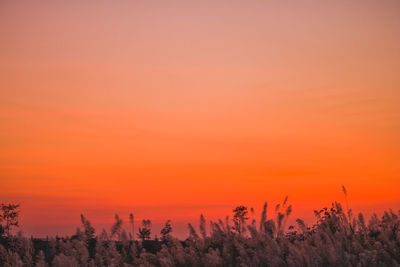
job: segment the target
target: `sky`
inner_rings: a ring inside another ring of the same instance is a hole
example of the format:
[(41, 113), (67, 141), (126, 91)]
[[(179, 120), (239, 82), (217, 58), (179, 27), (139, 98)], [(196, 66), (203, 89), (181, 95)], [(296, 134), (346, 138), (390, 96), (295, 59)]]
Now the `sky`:
[(395, 0), (315, 1), (56, 1), (23, 1), (1, 0), (0, 6), (0, 201), (21, 203), (21, 229), (27, 234), (36, 236), (72, 234), (79, 225), (81, 212), (97, 227), (109, 227), (116, 212), (126, 221), (131, 211), (137, 220), (152, 219), (156, 231), (165, 220), (171, 219), (177, 236), (185, 236), (187, 222), (197, 222), (201, 212), (207, 219), (224, 218), (237, 205), (253, 206), (258, 212), (266, 200), (272, 207), (288, 195), (296, 217), (312, 218), (313, 211), (336, 201), (345, 202), (340, 186), (346, 185), (349, 204), (353, 210), (371, 213), (400, 208), (400, 18), (400, 2)]

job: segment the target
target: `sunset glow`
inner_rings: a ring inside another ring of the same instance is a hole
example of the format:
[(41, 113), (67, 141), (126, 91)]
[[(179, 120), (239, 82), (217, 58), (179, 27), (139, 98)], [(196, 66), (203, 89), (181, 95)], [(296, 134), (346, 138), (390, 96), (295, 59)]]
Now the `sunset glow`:
[(21, 229), (28, 235), (44, 236), (59, 233), (72, 234), (82, 212), (97, 226), (108, 227), (117, 212), (125, 221), (132, 211), (138, 220), (149, 217), (156, 226), (171, 218), (178, 234), (187, 234), (185, 221), (198, 221), (201, 212), (208, 218), (218, 218), (230, 215), (233, 207), (242, 204), (260, 209), (265, 200), (274, 205), (288, 195), (296, 217), (311, 218), (313, 209), (328, 205), (334, 200), (345, 201), (340, 186), (345, 185), (349, 192), (348, 199), (353, 209), (371, 214), (387, 208), (400, 209), (400, 1), (265, 1), (120, 1), (118, 5), (110, 1), (5, 1), (0, 2), (0, 202), (21, 202)]

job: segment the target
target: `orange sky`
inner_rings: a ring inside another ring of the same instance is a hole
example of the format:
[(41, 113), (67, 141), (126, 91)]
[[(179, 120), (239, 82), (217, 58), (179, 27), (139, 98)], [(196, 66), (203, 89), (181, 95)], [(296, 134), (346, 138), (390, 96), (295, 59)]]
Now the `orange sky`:
[(381, 211), (385, 208), (400, 208), (400, 56), (400, 1), (395, 1), (237, 1), (121, 1), (117, 3), (108, 1), (20, 1), (2, 0), (0, 8), (0, 201), (16, 201), (22, 204), (22, 228), (26, 233), (36, 235), (72, 233), (79, 222), (79, 213), (84, 212), (97, 226), (109, 225), (117, 211), (124, 219), (132, 210), (138, 219), (151, 218), (156, 225), (168, 219), (175, 221), (180, 234), (183, 222), (196, 220), (201, 212), (210, 218), (226, 216), (236, 204), (261, 207), (265, 200), (276, 203), (289, 195), (296, 216), (311, 217), (313, 211), (335, 200), (343, 201), (341, 185), (347, 185), (350, 203), (354, 209), (368, 212)]

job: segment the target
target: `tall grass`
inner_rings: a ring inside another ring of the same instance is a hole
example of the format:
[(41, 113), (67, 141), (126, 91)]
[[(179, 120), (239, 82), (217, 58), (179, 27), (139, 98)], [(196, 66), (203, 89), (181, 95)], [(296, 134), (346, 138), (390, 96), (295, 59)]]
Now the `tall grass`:
[(264, 206), (259, 221), (240, 220), (240, 229), (235, 225), (235, 221), (228, 218), (214, 222), (208, 221), (201, 214), (199, 232), (189, 223), (189, 237), (182, 241), (165, 232), (161, 241), (144, 239), (136, 241), (121, 228), (122, 221), (118, 216), (109, 234), (106, 230), (96, 236), (94, 229), (86, 218), (82, 216), (82, 225), (74, 236), (44, 240), (23, 237), (22, 235), (0, 238), (0, 266), (171, 266), (400, 266), (400, 212), (386, 211), (380, 218), (375, 214), (367, 222), (363, 215), (353, 216), (348, 208), (345, 212), (337, 201), (330, 207), (315, 211), (316, 224), (307, 226), (302, 219), (296, 219), (296, 225), (286, 225), (292, 209), (286, 200), (276, 208), (276, 217), (271, 218), (267, 216), (267, 202)]

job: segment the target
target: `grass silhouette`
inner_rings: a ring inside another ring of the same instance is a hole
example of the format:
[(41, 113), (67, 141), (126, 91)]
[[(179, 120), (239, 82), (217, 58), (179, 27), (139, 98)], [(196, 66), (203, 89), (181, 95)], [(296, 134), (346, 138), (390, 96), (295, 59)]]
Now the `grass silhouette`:
[[(203, 215), (200, 216), (199, 235), (195, 228), (189, 224), (189, 237), (185, 240), (179, 240), (171, 235), (171, 226), (168, 221), (161, 232), (162, 236), (161, 240), (150, 240), (143, 238), (135, 240), (133, 235), (122, 229), (122, 220), (117, 216), (110, 232), (104, 231), (97, 235), (87, 218), (82, 215), (82, 225), (74, 236), (69, 237), (44, 239), (27, 238), (20, 233), (16, 236), (1, 236), (0, 241), (0, 266), (203, 266), (400, 266), (400, 212), (387, 211), (379, 218), (375, 213), (367, 222), (362, 213), (354, 217), (346, 202), (346, 212), (337, 201), (330, 206), (315, 211), (316, 224), (308, 226), (300, 219), (296, 219), (296, 225), (285, 226), (292, 209), (286, 200), (275, 207), (276, 217), (268, 218), (267, 206), (265, 202), (259, 221), (253, 220), (248, 223), (247, 208), (242, 205), (235, 209), (232, 221), (228, 216), (223, 220), (207, 222)], [(151, 222), (146, 220), (142, 222), (141, 228), (150, 230)], [(343, 193), (347, 196), (346, 190), (343, 186)], [(130, 222), (133, 226), (133, 214)]]

